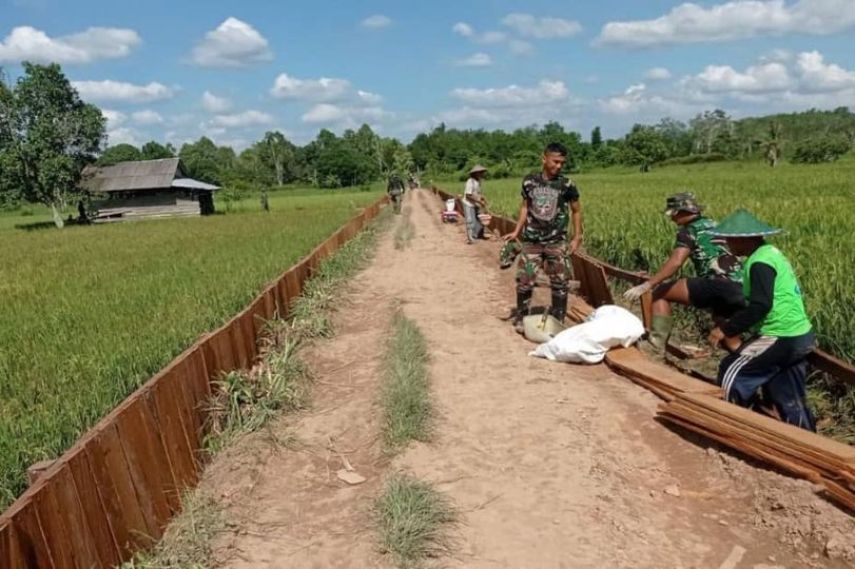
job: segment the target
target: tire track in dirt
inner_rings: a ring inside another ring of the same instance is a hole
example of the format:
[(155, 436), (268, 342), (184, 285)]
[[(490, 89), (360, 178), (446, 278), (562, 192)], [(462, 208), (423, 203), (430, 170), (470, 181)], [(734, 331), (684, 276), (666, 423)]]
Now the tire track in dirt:
[[(416, 233), (407, 248), (398, 252), (393, 245), (394, 228), (386, 233), (370, 266), (349, 283), (345, 304), (336, 316), (336, 337), (318, 344), (308, 358), (317, 374), (313, 409), (278, 421), (272, 431), (281, 438), (293, 435), (299, 443), (284, 449), (265, 444), (262, 434), (215, 461), (205, 484), (217, 489), (237, 527), (217, 548), (223, 567), (392, 567), (392, 559), (379, 555), (369, 513), (371, 502), (380, 492), (383, 475), (402, 469), (430, 482), (455, 501), (462, 519), (455, 531), (456, 555), (440, 563), (452, 568), (719, 567), (738, 544), (748, 550), (738, 567), (844, 567), (817, 555), (816, 528), (824, 523), (848, 531), (855, 528), (847, 516), (812, 495), (810, 485), (754, 469), (734, 458), (688, 443), (653, 420), (658, 399), (601, 366), (570, 366), (527, 357), (531, 346), (500, 321), (512, 299), (512, 271), (496, 271), (498, 242), (466, 244), (461, 225), (440, 223), (441, 202), (423, 189), (405, 195)], [(432, 443), (414, 445), (389, 465), (380, 450), (377, 367), (393, 306), (399, 300), (405, 315), (417, 323), (431, 350), (432, 393), (438, 413)], [(368, 482), (350, 488), (334, 476), (343, 463), (338, 450)], [(679, 488), (679, 497), (663, 492), (669, 486)], [(781, 503), (768, 500), (779, 493), (786, 495)], [(785, 521), (795, 516), (806, 529)]]

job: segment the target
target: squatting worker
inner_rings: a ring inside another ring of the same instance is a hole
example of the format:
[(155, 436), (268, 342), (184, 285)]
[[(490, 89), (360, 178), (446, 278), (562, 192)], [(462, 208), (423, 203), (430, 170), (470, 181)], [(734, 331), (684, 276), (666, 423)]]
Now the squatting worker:
[[(678, 227), (675, 246), (669, 258), (649, 280), (628, 290), (623, 296), (630, 301), (636, 300), (649, 290), (653, 290), (653, 315), (648, 342), (658, 351), (664, 351), (673, 326), (671, 302), (711, 310), (716, 325), (746, 305), (742, 289), (742, 267), (738, 258), (729, 251), (724, 238), (715, 236), (711, 232), (716, 226), (715, 221), (703, 215), (703, 208), (692, 193), (684, 192), (667, 197), (665, 213)], [(670, 280), (690, 258), (694, 267), (696, 277)], [(739, 344), (734, 344), (729, 347), (734, 350)]]
[(483, 195), (481, 186), (481, 182), (486, 174), (487, 170), (484, 166), (476, 165), (470, 170), (468, 178), (466, 182), (462, 201), (464, 210), (466, 226), (467, 242), (471, 244), (477, 239), (482, 238), (484, 229), (480, 221), (478, 216), (486, 207), (486, 200)]
[(746, 307), (732, 315), (720, 328), (716, 327), (709, 336), (710, 343), (717, 346), (724, 338), (737, 338), (747, 331), (754, 335), (720, 363), (718, 378), (727, 400), (746, 407), (751, 406), (759, 389), (765, 400), (773, 405), (783, 421), (815, 432), (815, 421), (806, 403), (805, 386), (807, 371), (806, 357), (815, 346), (815, 337), (803, 303), (802, 292), (791, 264), (780, 250), (765, 241), (765, 237), (781, 232), (760, 221), (742, 208), (727, 218), (713, 231), (715, 235), (725, 237), (731, 252), (746, 259), (743, 271), (743, 290), (748, 302)]
[(400, 213), (403, 194), (405, 190), (403, 181), (397, 174), (393, 174), (389, 178), (387, 185), (387, 192), (393, 204), (394, 213)]
[[(578, 189), (571, 180), (563, 176), (561, 172), (567, 160), (567, 149), (559, 143), (549, 143), (542, 154), (542, 172), (525, 176), (522, 183), (522, 203), (517, 224), (513, 232), (505, 236), (506, 241), (521, 240), (522, 248), (519, 258), (516, 280), (517, 301), (514, 316), (514, 327), (519, 333), (523, 333), (523, 318), (528, 312), (538, 269), (542, 269), (549, 278), (552, 296), (550, 313), (560, 321), (564, 321), (567, 305), (569, 272), (569, 257), (579, 248), (582, 238), (582, 220)], [(567, 237), (568, 226), (571, 216), (573, 221), (573, 235), (568, 247)]]

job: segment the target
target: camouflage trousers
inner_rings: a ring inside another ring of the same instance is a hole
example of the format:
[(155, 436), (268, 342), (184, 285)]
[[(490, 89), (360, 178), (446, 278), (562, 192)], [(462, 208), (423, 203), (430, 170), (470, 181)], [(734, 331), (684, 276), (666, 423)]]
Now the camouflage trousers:
[(557, 243), (532, 243), (524, 242), (518, 260), (518, 270), (516, 275), (517, 291), (521, 293), (531, 292), (534, 288), (538, 271), (542, 269), (549, 279), (551, 288), (554, 294), (566, 295), (568, 290), (568, 281), (571, 275), (567, 250), (567, 243), (562, 241)]

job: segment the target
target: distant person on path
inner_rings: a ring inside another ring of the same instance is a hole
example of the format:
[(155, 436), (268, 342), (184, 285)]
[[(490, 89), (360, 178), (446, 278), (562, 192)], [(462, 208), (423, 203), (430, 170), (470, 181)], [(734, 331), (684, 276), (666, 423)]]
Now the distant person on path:
[(743, 290), (749, 304), (711, 332), (709, 342), (715, 346), (728, 337), (737, 342), (743, 333), (750, 332), (752, 337), (723, 359), (719, 367), (718, 378), (727, 401), (746, 407), (752, 407), (759, 389), (765, 401), (773, 405), (784, 422), (812, 431), (816, 430), (814, 419), (807, 405), (805, 394), (807, 367), (806, 357), (815, 346), (815, 336), (804, 306), (801, 289), (791, 264), (780, 250), (765, 241), (765, 237), (782, 231), (764, 224), (743, 208), (721, 222), (712, 234), (726, 238), (728, 246), (735, 255), (746, 258), (743, 271)]
[(403, 194), (405, 190), (404, 184), (401, 178), (396, 174), (392, 174), (389, 178), (387, 185), (387, 192), (393, 205), (393, 209), (396, 214), (400, 214)]
[[(738, 258), (729, 251), (724, 238), (711, 235), (717, 223), (702, 214), (703, 208), (692, 193), (678, 193), (667, 198), (664, 212), (678, 227), (675, 246), (669, 258), (649, 280), (628, 290), (623, 297), (632, 303), (648, 291), (653, 290), (653, 317), (648, 342), (658, 351), (664, 351), (673, 326), (671, 303), (675, 302), (684, 305), (711, 310), (716, 325), (745, 306), (742, 288), (742, 266)], [(696, 277), (670, 280), (688, 260), (692, 260)]]
[(483, 195), (481, 186), (481, 182), (486, 174), (487, 168), (480, 165), (476, 165), (470, 170), (468, 178), (466, 182), (462, 201), (466, 223), (467, 243), (472, 243), (483, 236), (484, 228), (478, 216), (486, 206), (486, 200)]
[[(549, 143), (542, 154), (542, 172), (524, 177), (521, 190), (522, 203), (517, 224), (513, 232), (505, 236), (506, 241), (520, 240), (521, 244), (516, 281), (516, 308), (514, 312), (514, 329), (523, 334), (523, 319), (528, 313), (538, 270), (543, 270), (549, 278), (552, 297), (550, 312), (559, 322), (563, 322), (568, 303), (569, 256), (577, 251), (582, 242), (582, 217), (578, 189), (570, 179), (564, 177), (561, 172), (567, 160), (567, 149), (559, 143)], [(568, 246), (568, 227), (571, 217), (573, 222), (573, 235)]]

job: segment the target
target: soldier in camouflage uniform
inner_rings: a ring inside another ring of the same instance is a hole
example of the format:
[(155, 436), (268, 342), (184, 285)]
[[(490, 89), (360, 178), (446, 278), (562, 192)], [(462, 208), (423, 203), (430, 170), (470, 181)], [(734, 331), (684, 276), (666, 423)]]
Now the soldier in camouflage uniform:
[[(680, 193), (667, 198), (665, 213), (678, 227), (675, 247), (669, 259), (649, 280), (627, 291), (624, 296), (629, 301), (635, 300), (648, 291), (653, 289), (653, 319), (648, 340), (657, 350), (664, 350), (673, 325), (671, 310), (671, 302), (710, 310), (716, 322), (726, 319), (746, 305), (741, 285), (742, 267), (738, 258), (729, 251), (725, 239), (712, 234), (717, 223), (702, 214), (702, 208), (692, 193)], [(696, 277), (668, 280), (679, 271), (688, 259), (692, 260)]]
[[(568, 296), (569, 256), (580, 247), (582, 236), (582, 223), (578, 189), (572, 181), (564, 177), (561, 172), (567, 158), (567, 151), (561, 144), (551, 143), (546, 148), (542, 158), (543, 172), (526, 176), (522, 183), (522, 204), (517, 225), (514, 231), (504, 238), (509, 242), (519, 240), (521, 244), (516, 280), (517, 301), (514, 317), (514, 325), (517, 332), (522, 332), (522, 319), (528, 312), (537, 273), (541, 268), (549, 278), (552, 295), (550, 313), (561, 322), (565, 318)], [(573, 236), (568, 245), (567, 237), (568, 225), (572, 215), (573, 223)]]

